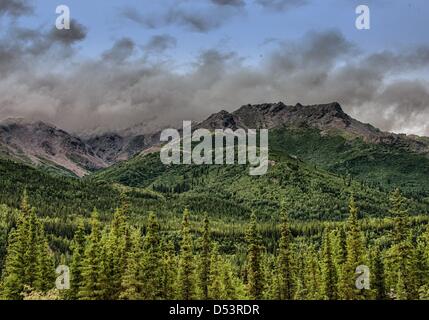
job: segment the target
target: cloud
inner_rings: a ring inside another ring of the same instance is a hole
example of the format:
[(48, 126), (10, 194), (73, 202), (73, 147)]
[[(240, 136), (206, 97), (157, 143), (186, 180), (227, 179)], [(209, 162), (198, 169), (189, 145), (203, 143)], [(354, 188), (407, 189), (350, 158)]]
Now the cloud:
[(49, 34), (49, 37), (51, 40), (60, 42), (65, 45), (70, 45), (76, 42), (81, 41), (86, 38), (87, 32), (87, 28), (73, 19), (70, 22), (70, 29), (65, 29), (59, 30), (54, 26)]
[(130, 57), (131, 57), (134, 52), (135, 48), (135, 44), (131, 39), (127, 38), (122, 38), (114, 43), (113, 47), (102, 54), (103, 59), (107, 61), (111, 61), (116, 63), (120, 63), (123, 62)]
[(143, 47), (143, 49), (149, 52), (154, 53), (162, 53), (169, 49), (176, 47), (177, 43), (177, 42), (176, 38), (166, 34), (162, 34), (164, 35), (156, 35), (151, 38)]
[[(266, 54), (258, 66), (246, 64), (246, 60), (234, 52), (227, 52), (214, 48), (200, 52), (186, 72), (177, 70), (175, 60), (151, 61), (137, 54), (134, 42), (128, 38), (119, 39), (97, 59), (83, 60), (77, 56), (71, 56), (68, 62), (70, 66), (64, 73), (64, 60), (47, 59), (55, 46), (34, 53), (39, 44), (45, 41), (46, 34), (22, 29), (15, 29), (13, 35), (0, 41), (0, 117), (11, 116), (33, 117), (52, 122), (68, 130), (79, 132), (99, 127), (112, 130), (141, 124), (141, 128), (148, 131), (166, 126), (177, 125), (183, 120), (200, 120), (212, 113), (224, 109), (232, 111), (244, 104), (283, 101), (288, 104), (316, 104), (339, 100), (346, 112), (359, 119), (373, 124), (384, 130), (403, 131), (429, 135), (429, 85), (424, 75), (429, 67), (429, 47), (425, 46), (403, 50), (377, 52), (367, 55), (337, 31), (311, 32), (296, 40), (279, 42), (270, 54)], [(173, 45), (174, 40), (167, 35), (158, 35), (150, 39), (145, 45), (147, 50), (163, 50)], [(41, 68), (46, 60), (50, 63), (48, 67)]]
[(245, 1), (243, 0), (211, 0), (212, 3), (222, 6), (231, 6), (240, 7), (245, 6)]
[(14, 17), (16, 17), (29, 14), (33, 12), (33, 8), (29, 3), (27, 0), (1, 0), (0, 3), (0, 16), (4, 15), (8, 15)]
[(306, 0), (256, 0), (256, 3), (265, 8), (272, 11), (285, 11), (306, 5), (309, 2)]
[(199, 1), (191, 5), (187, 1), (175, 2), (158, 12), (152, 12), (143, 14), (130, 7), (121, 8), (121, 16), (133, 22), (150, 29), (157, 29), (169, 26), (179, 26), (189, 31), (201, 33), (206, 33), (221, 27), (235, 16), (243, 12), (244, 3), (236, 0), (215, 0), (208, 2)]

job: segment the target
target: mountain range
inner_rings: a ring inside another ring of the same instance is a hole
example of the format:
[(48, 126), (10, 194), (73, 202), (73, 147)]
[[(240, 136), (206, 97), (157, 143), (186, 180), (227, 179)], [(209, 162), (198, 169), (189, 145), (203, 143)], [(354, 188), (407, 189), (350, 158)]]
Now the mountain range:
[(105, 133), (89, 136), (72, 134), (44, 122), (33, 122), (22, 119), (8, 119), (0, 122), (0, 170), (3, 202), (12, 205), (19, 202), (20, 193), (25, 189), (32, 193), (40, 207), (53, 212), (81, 212), (94, 208), (109, 208), (118, 195), (116, 190), (125, 188), (135, 210), (154, 210), (167, 214), (180, 211), (186, 206), (195, 211), (203, 210), (220, 217), (228, 216), (235, 220), (248, 216), (251, 210), (258, 210), (267, 220), (277, 213), (279, 200), (287, 199), (291, 216), (298, 219), (342, 219), (349, 213), (346, 205), (350, 194), (354, 193), (362, 211), (371, 216), (384, 216), (388, 210), (388, 193), (398, 186), (409, 200), (410, 211), (415, 214), (429, 212), (429, 173), (428, 138), (383, 132), (368, 124), (362, 123), (346, 114), (338, 103), (307, 106), (278, 103), (246, 105), (233, 112), (221, 111), (194, 125), (193, 129), (244, 128), (269, 128), (269, 149), (270, 167), (266, 175), (259, 177), (249, 177), (248, 167), (241, 165), (209, 166), (187, 165), (169, 166), (161, 163), (159, 155), (159, 131), (153, 133), (141, 132), (137, 129)]
[[(52, 171), (74, 175), (82, 177), (100, 169), (106, 168), (118, 162), (125, 161), (142, 152), (146, 151), (159, 144), (160, 131), (149, 133), (143, 133), (132, 129), (87, 136), (69, 133), (53, 125), (40, 121), (33, 122), (18, 118), (10, 118), (0, 122), (0, 157), (11, 159), (47, 169)], [(246, 105), (231, 113), (224, 110), (212, 115), (205, 120), (197, 124), (193, 129), (202, 128), (212, 129), (231, 128), (251, 128), (255, 129), (264, 128), (272, 129), (287, 128), (310, 128), (318, 130), (322, 136), (340, 136), (349, 141), (359, 139), (368, 144), (372, 144), (400, 149), (406, 152), (424, 155), (429, 155), (429, 138), (383, 132), (369, 124), (365, 124), (347, 115), (338, 103), (334, 103), (306, 106), (299, 104), (291, 106), (280, 102), (254, 105)]]

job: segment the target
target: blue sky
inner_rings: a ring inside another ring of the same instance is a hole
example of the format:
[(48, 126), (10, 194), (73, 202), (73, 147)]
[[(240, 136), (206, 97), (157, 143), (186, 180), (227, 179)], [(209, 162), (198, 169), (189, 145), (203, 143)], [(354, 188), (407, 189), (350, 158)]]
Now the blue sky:
[[(357, 0), (310, 0), (305, 4), (282, 11), (270, 10), (252, 1), (245, 1), (245, 6), (224, 8), (227, 13), (220, 26), (205, 32), (198, 32), (185, 27), (173, 24), (153, 29), (149, 29), (128, 19), (122, 15), (124, 9), (133, 10), (141, 15), (161, 14), (169, 8), (182, 8), (190, 12), (195, 11), (207, 13), (219, 11), (219, 6), (200, 0), (177, 1), (163, 0), (154, 1), (150, 0), (94, 0), (88, 1), (78, 0), (71, 1), (45, 0), (34, 2), (36, 15), (23, 19), (24, 24), (33, 27), (53, 25), (56, 17), (55, 9), (58, 4), (67, 4), (70, 8), (73, 17), (88, 28), (87, 38), (80, 45), (83, 54), (90, 56), (98, 55), (111, 45), (113, 41), (125, 36), (132, 38), (138, 44), (144, 45), (153, 35), (168, 34), (177, 39), (177, 46), (169, 52), (185, 62), (202, 50), (214, 47), (225, 50), (232, 50), (253, 61), (257, 61), (259, 56), (264, 54), (268, 47), (267, 40), (278, 40), (299, 38), (308, 31), (315, 30), (336, 29), (340, 31), (350, 40), (359, 44), (362, 50), (371, 51), (392, 49), (428, 42), (427, 36), (429, 11), (429, 3), (424, 0), (367, 1)], [(367, 4), (371, 10), (371, 30), (361, 31), (356, 29), (354, 23), (356, 18), (355, 9), (359, 4)]]
[[(346, 112), (362, 121), (371, 123), (384, 130), (429, 135), (429, 44), (428, 31), (429, 3), (425, 0), (227, 0), (116, 0), (66, 1), (0, 0), (0, 118), (19, 116), (50, 121), (70, 131), (114, 130), (139, 124), (147, 130), (178, 123), (183, 120), (200, 120), (222, 109), (232, 111), (244, 104), (283, 101), (288, 104), (313, 104), (338, 101)], [(54, 27), (57, 16), (54, 9), (61, 4), (69, 6), (73, 21), (71, 30), (58, 31)], [(371, 16), (371, 30), (355, 29), (356, 7), (362, 4), (369, 5)]]

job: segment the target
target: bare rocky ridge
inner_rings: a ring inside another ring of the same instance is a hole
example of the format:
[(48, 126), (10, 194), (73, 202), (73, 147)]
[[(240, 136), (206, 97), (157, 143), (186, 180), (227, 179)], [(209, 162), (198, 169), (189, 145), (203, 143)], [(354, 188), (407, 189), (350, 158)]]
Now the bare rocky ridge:
[(54, 126), (40, 121), (32, 122), (21, 119), (12, 118), (0, 121), (0, 143), (3, 156), (16, 160), (22, 161), (36, 165), (64, 169), (71, 172), (80, 177), (85, 175), (92, 171), (107, 167), (109, 165), (96, 155), (90, 146), (89, 146), (78, 137), (72, 135)]
[[(134, 128), (122, 131), (105, 133), (92, 136), (80, 137), (66, 132), (52, 125), (40, 121), (34, 122), (14, 118), (0, 121), (0, 156), (40, 166), (46, 166), (71, 172), (80, 177), (86, 175), (92, 171), (107, 167), (117, 162), (127, 160), (137, 154), (154, 150), (158, 150), (160, 143), (160, 131), (152, 133), (142, 132)], [(424, 154), (429, 154), (429, 138), (409, 135), (397, 134), (383, 132), (369, 124), (365, 124), (348, 116), (337, 102), (326, 104), (304, 106), (300, 104), (291, 106), (280, 102), (254, 105), (246, 105), (231, 113), (223, 110), (210, 116), (205, 120), (193, 126), (193, 129), (204, 128), (211, 130), (226, 128), (236, 129), (240, 128), (249, 129), (291, 127), (306, 127), (318, 129), (323, 134), (331, 134), (340, 135), (348, 139), (361, 138), (366, 142), (398, 147), (408, 151)]]
[(410, 135), (398, 134), (383, 132), (369, 124), (366, 124), (352, 118), (343, 111), (339, 103), (335, 102), (327, 104), (304, 106), (300, 104), (294, 105), (288, 105), (281, 102), (269, 104), (246, 105), (231, 113), (224, 111), (211, 115), (208, 119), (200, 123), (197, 127), (212, 130), (219, 128), (229, 128), (233, 129), (242, 128), (246, 129), (250, 128), (254, 129), (263, 128), (271, 129), (285, 126), (288, 127), (308, 127), (320, 130), (322, 134), (336, 134), (344, 136), (346, 138), (360, 138), (369, 143), (383, 144), (402, 148), (411, 152), (424, 153), (429, 153), (429, 139), (425, 137), (421, 137)]

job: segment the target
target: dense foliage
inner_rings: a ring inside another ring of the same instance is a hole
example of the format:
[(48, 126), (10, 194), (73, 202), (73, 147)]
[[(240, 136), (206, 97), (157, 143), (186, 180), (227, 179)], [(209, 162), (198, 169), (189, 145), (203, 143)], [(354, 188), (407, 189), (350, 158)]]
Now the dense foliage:
[[(366, 144), (361, 140), (321, 134), (313, 129), (275, 129), (270, 136), (270, 168), (267, 175), (256, 177), (249, 176), (247, 166), (164, 166), (157, 153), (140, 155), (82, 179), (57, 175), (8, 160), (0, 160), (0, 296), (5, 299), (332, 299), (429, 299), (429, 236), (427, 158), (397, 148)], [(70, 290), (55, 290), (55, 267), (59, 265), (68, 265), (71, 273)], [(358, 289), (355, 282), (362, 277), (355, 272), (358, 266), (369, 267), (370, 289)], [(395, 187), (401, 186), (402, 195)]]
[[(141, 228), (132, 225), (129, 220), (129, 206), (125, 197), (109, 223), (102, 223), (96, 210), (93, 211), (88, 230), (81, 219), (70, 245), (70, 252), (57, 258), (48, 244), (42, 221), (31, 207), (25, 193), (19, 210), (12, 211), (2, 208), (2, 220), (10, 224), (8, 231), (7, 252), (1, 280), (1, 296), (5, 299), (202, 299), (386, 299), (426, 299), (429, 295), (429, 227), (413, 224), (407, 210), (405, 199), (397, 189), (390, 197), (391, 230), (380, 235), (365, 228), (353, 196), (349, 200), (349, 216), (346, 221), (324, 227), (321, 233), (313, 237), (293, 236), (286, 206), (282, 204), (275, 250), (270, 251), (264, 244), (258, 222), (257, 213), (253, 213), (249, 222), (244, 226), (245, 240), (244, 246), (231, 253), (222, 252), (219, 242), (213, 240), (210, 222), (207, 217), (195, 228), (191, 227), (191, 216), (189, 210), (185, 209), (177, 239), (163, 229), (154, 213), (148, 213), (147, 223)], [(69, 290), (57, 291), (54, 286), (54, 261), (69, 265), (71, 270), (71, 286)], [(358, 290), (356, 283), (360, 274), (356, 273), (356, 267), (369, 266), (371, 287)]]

